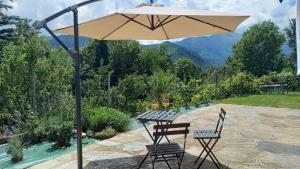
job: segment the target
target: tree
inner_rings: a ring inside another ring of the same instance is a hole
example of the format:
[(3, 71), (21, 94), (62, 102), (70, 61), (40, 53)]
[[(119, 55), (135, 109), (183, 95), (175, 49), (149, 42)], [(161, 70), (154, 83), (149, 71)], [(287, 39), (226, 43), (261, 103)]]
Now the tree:
[(296, 70), (297, 59), (297, 55), (296, 38), (296, 19), (291, 19), (290, 22), (289, 27), (285, 29), (285, 31), (289, 47), (293, 50), (292, 51), (289, 56), (288, 61), (289, 59), (289, 64), (295, 72)]
[(191, 60), (185, 57), (183, 57), (179, 59), (175, 62), (175, 70), (177, 74), (177, 77), (182, 81), (189, 82), (191, 79), (196, 77), (200, 72), (200, 68), (196, 66), (194, 62)]
[[(15, 29), (14, 28), (20, 19), (19, 17), (15, 16), (9, 16), (5, 14), (4, 15), (4, 11), (6, 11), (12, 8), (12, 6), (8, 5), (3, 2), (3, 0), (0, 0), (0, 28), (1, 26), (0, 33), (0, 52), (1, 52), (4, 46), (13, 38), (13, 34)], [(11, 1), (13, 0), (9, 0)]]
[(173, 63), (169, 54), (168, 48), (165, 46), (159, 46), (161, 47), (157, 50), (149, 49), (144, 50), (140, 55), (139, 61), (135, 66), (135, 68), (139, 74), (145, 74), (149, 76), (156, 72), (160, 70), (164, 70), (165, 71), (171, 69), (173, 65)]
[(283, 62), (284, 58), (282, 52), (282, 46), (285, 41), (285, 36), (280, 32), (278, 27), (274, 23), (270, 21), (265, 21), (261, 23), (253, 26), (250, 29), (243, 33), (243, 35), (240, 41), (236, 43), (233, 47), (233, 57), (235, 57), (241, 61), (242, 71), (246, 71), (253, 74), (257, 76), (261, 76), (267, 73), (275, 71), (280, 72), (283, 67)]
[(134, 73), (136, 72), (135, 67), (135, 66), (140, 60), (140, 53), (141, 51), (139, 43), (135, 41), (114, 41), (109, 44), (109, 55), (110, 65), (113, 72), (112, 78), (112, 82), (116, 84), (120, 78), (121, 80), (125, 75)]
[(84, 63), (87, 64), (89, 69), (94, 69), (94, 70), (98, 69), (101, 65), (101, 64), (105, 66), (109, 64), (109, 59), (108, 46), (106, 42), (104, 41), (94, 40), (90, 40), (92, 41), (89, 41), (88, 45), (84, 47), (82, 51), (83, 59)]

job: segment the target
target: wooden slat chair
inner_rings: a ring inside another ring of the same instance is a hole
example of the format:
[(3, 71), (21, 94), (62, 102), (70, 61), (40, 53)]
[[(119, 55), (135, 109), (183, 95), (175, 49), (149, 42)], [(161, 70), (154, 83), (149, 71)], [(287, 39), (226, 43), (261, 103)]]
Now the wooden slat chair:
[(203, 148), (202, 152), (200, 154), (196, 160), (195, 163), (197, 163), (199, 159), (200, 159), (204, 152), (206, 152), (206, 154), (203, 158), (198, 167), (198, 169), (201, 167), (207, 157), (209, 156), (217, 168), (220, 169), (220, 165), (221, 166), (219, 161), (214, 154), (212, 150), (221, 137), (221, 133), (223, 129), (223, 124), (225, 119), (226, 111), (222, 108), (221, 107), (221, 112), (219, 115), (219, 117), (216, 128), (214, 129), (205, 129), (197, 130), (193, 131), (193, 138), (198, 140), (201, 145)]
[[(187, 135), (189, 132), (190, 123), (176, 123), (178, 124), (174, 124), (156, 125), (154, 127), (155, 131), (153, 134), (155, 140), (154, 144), (150, 145), (147, 145), (146, 147), (151, 158), (153, 169), (154, 169), (156, 161), (165, 161), (169, 169), (171, 169), (171, 167), (168, 161), (173, 159), (177, 159), (178, 167), (180, 169), (181, 165), (185, 152), (186, 141)], [(170, 135), (184, 135), (184, 140), (183, 147), (182, 147), (177, 143), (159, 143), (160, 138), (165, 136), (169, 136)]]

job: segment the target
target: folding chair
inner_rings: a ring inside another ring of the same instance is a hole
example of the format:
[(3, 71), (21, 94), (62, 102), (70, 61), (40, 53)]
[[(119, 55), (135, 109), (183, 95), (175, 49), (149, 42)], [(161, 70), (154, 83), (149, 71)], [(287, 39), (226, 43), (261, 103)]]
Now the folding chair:
[[(189, 132), (190, 123), (176, 123), (178, 124), (174, 124), (156, 125), (154, 127), (155, 131), (153, 134), (154, 138), (155, 136), (155, 141), (153, 145), (146, 145), (146, 147), (148, 151), (149, 156), (151, 157), (152, 167), (154, 169), (156, 161), (165, 161), (169, 169), (171, 169), (171, 167), (168, 161), (170, 160), (177, 159), (178, 167), (180, 169), (181, 165), (185, 152), (186, 141), (187, 135)], [(184, 135), (184, 140), (183, 147), (182, 149), (178, 143), (159, 143), (160, 138), (165, 136), (169, 136), (170, 135)]]
[(199, 142), (203, 148), (202, 152), (200, 154), (196, 160), (195, 163), (197, 163), (199, 159), (200, 159), (204, 152), (206, 152), (206, 154), (200, 163), (197, 169), (199, 169), (202, 165), (208, 156), (209, 156), (217, 168), (220, 169), (220, 165), (221, 166), (219, 161), (214, 154), (212, 150), (221, 137), (221, 133), (223, 128), (224, 118), (225, 120), (226, 111), (222, 108), (221, 107), (221, 112), (219, 115), (219, 117), (216, 128), (214, 129), (207, 129), (197, 130), (193, 131), (193, 138), (198, 140)]

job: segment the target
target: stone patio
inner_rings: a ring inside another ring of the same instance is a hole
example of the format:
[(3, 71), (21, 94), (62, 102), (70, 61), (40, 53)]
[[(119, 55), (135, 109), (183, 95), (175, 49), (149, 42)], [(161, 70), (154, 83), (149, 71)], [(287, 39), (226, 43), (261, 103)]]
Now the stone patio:
[[(215, 127), (219, 111), (222, 106), (227, 111), (227, 115), (224, 126), (223, 136), (214, 149), (216, 155), (223, 165), (222, 168), (243, 169), (251, 169), (255, 168), (262, 169), (278, 169), (276, 168), (293, 169), (300, 168), (300, 109), (290, 109), (263, 107), (228, 105), (219, 104), (189, 112), (179, 116), (175, 122), (191, 122), (191, 130), (199, 128), (210, 128)], [(145, 130), (143, 128), (120, 134), (108, 140), (97, 142), (83, 149), (84, 168), (88, 169), (92, 168), (105, 169), (129, 169), (136, 168), (146, 153), (145, 145), (151, 143)], [(77, 168), (76, 151), (56, 158), (32, 167), (32, 169), (48, 169), (52, 168), (63, 169), (73, 169)], [(190, 134), (187, 141), (187, 150), (182, 169), (198, 168), (193, 162), (201, 151), (199, 143), (192, 139), (192, 135)], [(203, 168), (216, 168), (209, 158), (205, 162)], [(156, 164), (156, 169), (164, 169), (168, 167), (162, 162)], [(143, 169), (151, 168), (151, 164), (148, 160), (143, 166)], [(183, 138), (173, 137), (172, 140), (181, 143)]]

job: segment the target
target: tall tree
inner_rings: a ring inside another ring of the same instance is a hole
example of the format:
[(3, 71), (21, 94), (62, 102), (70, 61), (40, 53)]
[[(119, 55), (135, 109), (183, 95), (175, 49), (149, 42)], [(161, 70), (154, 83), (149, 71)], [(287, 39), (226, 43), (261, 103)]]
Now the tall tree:
[(284, 64), (283, 63), (284, 59), (282, 51), (282, 46), (285, 41), (285, 36), (280, 32), (278, 27), (273, 22), (269, 21), (265, 21), (261, 23), (253, 26), (250, 29), (243, 33), (243, 35), (240, 41), (236, 43), (233, 47), (233, 56), (240, 60), (242, 64), (239, 64), (243, 67), (240, 69), (253, 74), (257, 76), (261, 76), (267, 73), (275, 71), (280, 72), (282, 69)]
[(175, 67), (177, 75), (179, 79), (185, 82), (189, 82), (191, 79), (196, 77), (200, 72), (200, 68), (196, 66), (194, 62), (191, 60), (185, 57), (183, 57), (181, 58), (175, 62)]
[[(19, 17), (15, 16), (9, 16), (5, 14), (5, 10), (6, 11), (12, 8), (12, 6), (5, 4), (3, 0), (0, 0), (0, 51), (2, 51), (3, 46), (7, 44), (13, 37), (14, 29), (15, 26), (19, 20)], [(9, 0), (11, 1), (13, 0)]]
[(118, 81), (118, 79), (123, 78), (125, 75), (134, 73), (136, 72), (135, 67), (135, 66), (140, 60), (140, 53), (141, 51), (139, 43), (135, 41), (114, 41), (109, 44), (109, 54), (110, 64), (113, 71), (112, 79), (111, 79), (113, 83), (119, 82)]
[(297, 54), (296, 39), (296, 19), (291, 19), (290, 22), (289, 27), (285, 29), (285, 31), (289, 47), (293, 50), (292, 51), (289, 56), (289, 64), (293, 69), (293, 71), (296, 71), (297, 58)]

